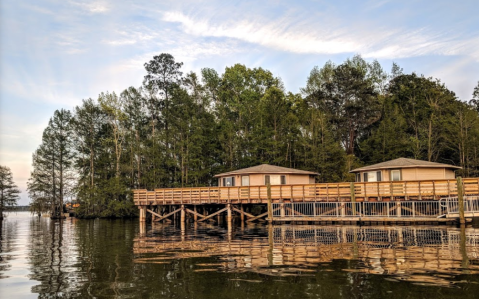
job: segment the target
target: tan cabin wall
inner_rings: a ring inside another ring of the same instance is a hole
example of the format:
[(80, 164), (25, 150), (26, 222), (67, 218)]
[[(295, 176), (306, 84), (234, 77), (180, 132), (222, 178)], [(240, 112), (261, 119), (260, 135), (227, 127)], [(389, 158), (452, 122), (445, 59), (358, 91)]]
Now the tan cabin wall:
[(296, 184), (310, 184), (310, 176), (308, 175), (295, 175), (291, 174), (290, 176), (289, 174), (289, 182), (288, 180), (288, 176), (286, 179), (286, 183), (289, 184), (295, 185)]
[(250, 186), (264, 186), (264, 174), (250, 174)]
[(445, 179), (454, 179), (455, 175), (453, 171), (449, 169), (441, 168), (413, 168), (409, 169), (402, 169), (403, 176), (403, 180), (424, 180)]
[[(265, 175), (284, 175), (286, 178), (286, 184), (292, 185), (305, 184), (314, 184), (315, 182), (314, 177), (307, 175), (285, 174), (266, 174), (249, 174), (249, 178), (250, 186), (264, 186)], [(235, 186), (241, 186), (242, 180), (242, 175), (234, 175), (235, 179)], [(218, 177), (218, 186), (222, 186), (222, 181), (223, 177)], [(226, 177), (232, 177), (230, 176), (223, 176)]]
[[(449, 179), (455, 179), (455, 173), (452, 169), (440, 168), (404, 168), (400, 169), (385, 169), (381, 170), (382, 181), (391, 181), (391, 170), (401, 170), (401, 180), (405, 181), (426, 180)], [(364, 172), (360, 172), (361, 178), (362, 183), (364, 179)]]
[(454, 171), (450, 169), (445, 169), (445, 179), (456, 179), (456, 176), (455, 171)]

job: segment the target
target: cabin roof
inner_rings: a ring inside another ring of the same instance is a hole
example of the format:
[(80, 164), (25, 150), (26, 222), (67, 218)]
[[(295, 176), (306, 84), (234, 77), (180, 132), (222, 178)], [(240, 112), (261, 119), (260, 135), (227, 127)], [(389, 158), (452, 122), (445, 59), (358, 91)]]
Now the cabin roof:
[(213, 177), (221, 177), (229, 175), (244, 174), (258, 174), (262, 173), (269, 174), (296, 174), (319, 175), (318, 173), (314, 172), (295, 169), (265, 164), (255, 166), (251, 167), (223, 173), (218, 174)]
[(405, 158), (400, 158), (392, 160), (383, 162), (372, 165), (361, 167), (350, 171), (351, 173), (369, 170), (389, 169), (394, 168), (442, 168), (457, 169), (461, 169), (461, 167), (455, 166), (453, 165), (434, 162), (420, 160)]

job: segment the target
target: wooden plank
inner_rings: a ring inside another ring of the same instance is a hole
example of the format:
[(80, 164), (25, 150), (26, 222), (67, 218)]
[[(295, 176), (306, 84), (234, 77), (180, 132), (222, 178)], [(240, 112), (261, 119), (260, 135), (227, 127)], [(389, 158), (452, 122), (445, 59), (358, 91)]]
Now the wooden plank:
[(237, 212), (246, 216), (250, 218), (252, 218), (257, 217), (253, 215), (241, 210), (236, 208), (236, 207), (233, 206), (232, 209)]
[(219, 214), (227, 210), (229, 208), (227, 207), (224, 208), (214, 213), (207, 216), (202, 219), (198, 220), (198, 222), (200, 222), (206, 220)]
[[(254, 217), (247, 220), (245, 221), (250, 222), (263, 217), (267, 215), (268, 213), (268, 211), (264, 213)], [(281, 208), (279, 208), (279, 207), (275, 209), (274, 208), (273, 213)]]
[(204, 218), (205, 216), (198, 213), (194, 211), (187, 208), (185, 210), (190, 213), (199, 217)]
[(161, 218), (157, 219), (154, 220), (156, 221), (160, 221), (182, 210), (181, 209), (181, 208), (178, 209), (168, 214), (164, 215), (163, 216), (149, 209), (147, 209), (147, 211), (154, 215)]

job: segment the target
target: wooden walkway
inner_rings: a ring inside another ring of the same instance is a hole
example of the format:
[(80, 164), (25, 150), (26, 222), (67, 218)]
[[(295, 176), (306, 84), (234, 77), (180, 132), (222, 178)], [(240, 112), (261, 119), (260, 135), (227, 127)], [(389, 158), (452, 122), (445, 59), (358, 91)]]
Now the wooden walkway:
[[(458, 196), (457, 181), (453, 179), (451, 180), (409, 181), (385, 182), (358, 182), (328, 183), (301, 185), (271, 185), (271, 198), (273, 202), (325, 202), (350, 201), (353, 196), (356, 201), (417, 200), (438, 200), (438, 199)], [(249, 186), (247, 187), (203, 187), (181, 188), (164, 188), (151, 191), (144, 189), (137, 189), (133, 190), (135, 204), (139, 206), (148, 205), (174, 205), (183, 204), (194, 205), (217, 204), (249, 204), (268, 203), (268, 193), (267, 186)], [(479, 195), (479, 178), (464, 178), (463, 183), (464, 196)]]
[[(152, 191), (141, 189), (133, 190), (135, 204), (140, 208), (140, 222), (146, 221), (148, 212), (152, 217), (152, 221), (169, 221), (173, 217), (182, 216), (178, 220), (184, 223), (188, 216), (198, 222), (215, 219), (213, 217), (226, 214), (228, 223), (232, 220), (234, 213), (240, 214), (241, 221), (253, 221), (263, 218), (275, 222), (307, 222), (326, 221), (336, 223), (395, 222), (422, 222), (449, 223), (456, 222), (461, 218), (461, 222), (471, 221), (471, 217), (479, 216), (479, 178), (456, 179), (456, 180), (408, 181), (386, 182), (326, 183), (322, 184), (228, 187), (163, 188)], [(461, 217), (459, 211), (459, 206), (465, 208)]]

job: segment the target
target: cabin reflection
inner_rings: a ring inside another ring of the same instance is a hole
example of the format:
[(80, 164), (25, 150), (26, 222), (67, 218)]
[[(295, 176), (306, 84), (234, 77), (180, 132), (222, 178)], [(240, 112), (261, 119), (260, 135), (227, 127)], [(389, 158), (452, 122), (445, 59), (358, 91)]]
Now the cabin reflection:
[[(198, 230), (191, 229), (185, 234), (174, 234), (168, 226), (156, 225), (144, 235), (135, 239), (134, 243), (135, 263), (170, 263), (175, 259), (215, 257), (218, 262), (205, 264), (199, 263), (195, 264), (195, 271), (245, 272), (249, 271), (262, 274), (279, 276), (300, 275), (312, 275), (316, 272), (326, 270), (337, 260), (355, 261), (352, 266), (342, 271), (376, 274), (392, 275), (391, 279), (398, 279), (424, 283), (445, 285), (451, 283), (446, 279), (455, 275), (479, 272), (479, 229), (467, 228), (461, 235), (461, 229), (448, 227), (375, 227), (341, 226), (270, 226), (268, 235), (268, 228), (248, 231), (235, 230), (236, 236), (228, 235), (227, 230), (219, 231), (218, 227), (201, 226)], [(214, 228), (215, 232), (204, 233)]]

